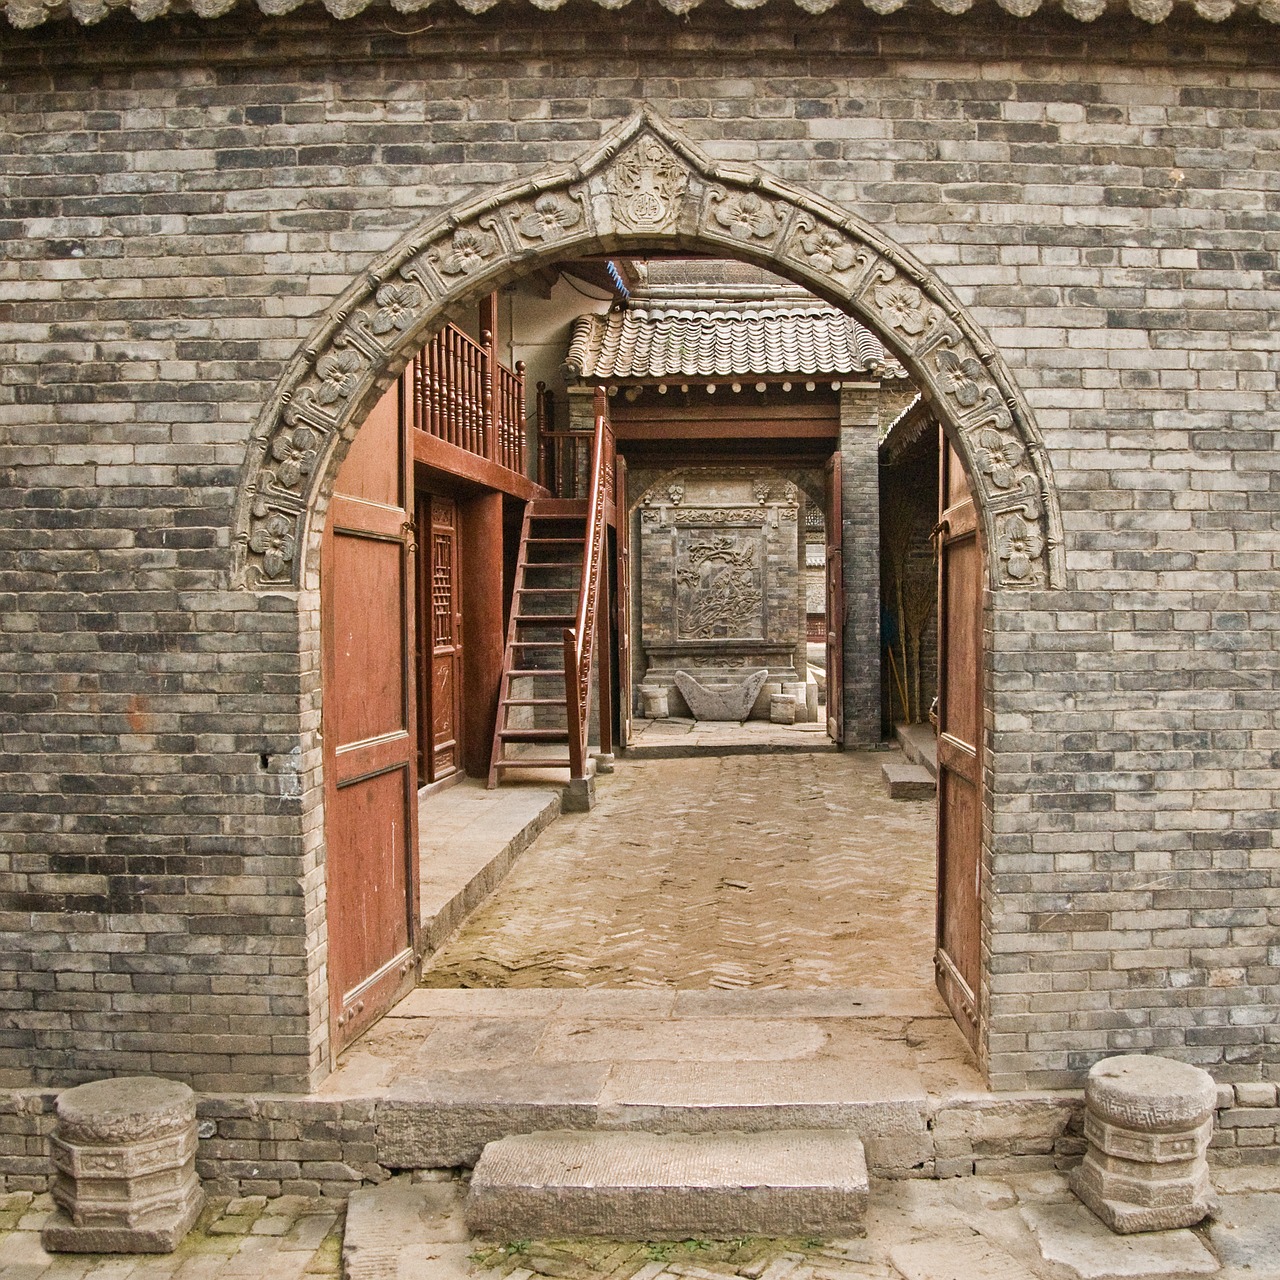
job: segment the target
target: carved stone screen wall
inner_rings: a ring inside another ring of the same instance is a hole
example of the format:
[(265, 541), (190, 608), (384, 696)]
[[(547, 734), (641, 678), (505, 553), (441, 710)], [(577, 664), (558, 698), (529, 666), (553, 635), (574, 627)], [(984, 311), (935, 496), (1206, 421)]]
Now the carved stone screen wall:
[[(633, 651), (640, 656), (635, 678), (638, 697), (640, 684), (666, 690), (673, 715), (690, 714), (675, 686), (675, 672), (683, 670), (701, 682), (733, 682), (760, 668), (769, 671), (766, 686), (806, 679), (803, 624), (805, 607), (800, 530), (806, 498), (797, 480), (771, 467), (670, 468), (655, 478), (638, 469), (631, 478), (637, 493), (633, 538), (639, 633)], [(752, 718), (768, 718), (768, 692), (760, 694)], [(809, 486), (821, 494), (821, 475), (807, 475)]]
[(313, 4), (276, 18), (242, 7), (216, 18), (61, 20), (0, 34), (6, 199), (0, 289), (0, 750), (0, 1083), (156, 1072), (212, 1089), (307, 1089), (328, 1071), (316, 547), (334, 471), (367, 409), (446, 313), (555, 257), (649, 245), (744, 257), (847, 307), (891, 346), (944, 423), (974, 480), (987, 554), (983, 1057), (997, 1087), (1073, 1086), (1106, 1053), (1152, 1048), (1207, 1065), (1220, 1080), (1274, 1078), (1280, 1066), (1276, 859), (1276, 247), (1280, 90), (1273, 25), (1245, 8), (1215, 25), (1181, 4), (1161, 27), (1087, 4), (1018, 18), (984, 5), (954, 17), (910, 2), (897, 14), (766, 6), (749, 14), (575, 5), (558, 15), (507, 4), (480, 18), (440, 4), (425, 19), (378, 8), (341, 22)]

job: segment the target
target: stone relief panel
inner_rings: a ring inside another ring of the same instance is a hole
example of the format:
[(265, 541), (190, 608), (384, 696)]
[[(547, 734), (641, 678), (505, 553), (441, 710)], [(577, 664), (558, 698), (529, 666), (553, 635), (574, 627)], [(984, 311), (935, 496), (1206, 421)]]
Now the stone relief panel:
[(742, 639), (761, 639), (765, 638), (764, 594), (764, 541), (761, 531), (703, 529), (686, 527), (676, 529), (673, 590), (677, 640)]
[(650, 112), (640, 112), (575, 165), (489, 193), (411, 234), (352, 285), (334, 305), (285, 373), (255, 427), (241, 476), (234, 517), (234, 581), (255, 590), (289, 589), (300, 584), (304, 549), (314, 546), (313, 516), (321, 512), (342, 453), (376, 399), (450, 311), (555, 257), (664, 242), (748, 259), (798, 281), (874, 328), (905, 364), (947, 426), (967, 463), (986, 534), (993, 587), (1059, 586), (1064, 579), (1061, 519), (1044, 450), (1028, 409), (997, 353), (939, 281), (866, 223), (755, 168), (710, 162), (668, 123)]

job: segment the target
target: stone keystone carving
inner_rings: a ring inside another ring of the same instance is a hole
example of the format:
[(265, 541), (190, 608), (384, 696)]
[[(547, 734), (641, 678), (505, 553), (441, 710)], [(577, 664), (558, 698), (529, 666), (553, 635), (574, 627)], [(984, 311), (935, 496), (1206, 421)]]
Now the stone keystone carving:
[(681, 669), (675, 673), (675, 682), (696, 720), (719, 721), (744, 721), (750, 713), (768, 676), (767, 668), (750, 673), (742, 682), (703, 684)]
[(257, 422), (239, 482), (235, 511), (233, 578), (260, 591), (296, 587), (319, 530), (312, 520), (342, 461), (346, 447), (380, 391), (451, 311), (476, 293), (578, 251), (598, 253), (602, 237), (630, 246), (723, 252), (726, 242), (738, 241), (758, 261), (840, 306), (882, 335), (944, 420), (964, 457), (985, 532), (992, 585), (1027, 589), (1061, 585), (1064, 577), (1061, 519), (1046, 458), (1028, 407), (991, 344), (936, 276), (851, 213), (755, 168), (711, 162), (668, 121), (642, 110), (570, 167), (549, 170), (510, 186), (489, 189), (410, 233), (392, 250), (372, 263), (333, 304), (292, 360)]
[(51, 1142), (55, 1178), (51, 1194), (59, 1207), (42, 1229), (42, 1243), (48, 1251), (147, 1253), (172, 1253), (197, 1219), (205, 1199), (195, 1170), (197, 1139), (195, 1095), (187, 1085), (158, 1078), (124, 1077), (77, 1086), (61, 1093), (56, 1102), (56, 1126)]
[(1216, 1087), (1210, 1074), (1195, 1066), (1155, 1056), (1129, 1055), (1107, 1058), (1093, 1065), (1086, 1083), (1085, 1135), (1088, 1149), (1082, 1165), (1071, 1173), (1071, 1187), (1083, 1203), (1115, 1232), (1123, 1233), (1169, 1229), (1197, 1224), (1215, 1209), (1205, 1153), (1212, 1135)]

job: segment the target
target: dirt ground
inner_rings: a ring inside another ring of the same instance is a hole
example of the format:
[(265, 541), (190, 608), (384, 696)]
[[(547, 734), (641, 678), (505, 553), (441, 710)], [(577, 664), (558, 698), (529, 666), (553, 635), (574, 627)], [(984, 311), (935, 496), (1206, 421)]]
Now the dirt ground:
[(681, 989), (907, 988), (931, 985), (934, 918), (934, 815), (932, 802), (890, 801), (879, 783), (882, 754), (852, 752), (621, 761), (615, 774), (599, 779), (597, 806), (588, 814), (563, 816), (526, 851), (502, 885), (433, 957), (423, 983), (438, 987), (667, 987)]

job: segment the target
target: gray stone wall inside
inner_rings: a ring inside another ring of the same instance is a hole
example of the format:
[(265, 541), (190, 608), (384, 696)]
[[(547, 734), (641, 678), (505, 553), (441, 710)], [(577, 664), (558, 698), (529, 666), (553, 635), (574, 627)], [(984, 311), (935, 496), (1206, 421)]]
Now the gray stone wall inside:
[(0, 280), (0, 748), (0, 1085), (61, 1084), (126, 1071), (177, 1076), (207, 1090), (304, 1089), (327, 1071), (315, 547), (301, 590), (232, 587), (232, 503), (253, 426), (325, 310), (388, 248), (460, 199), (574, 160), (644, 101), (720, 162), (751, 163), (867, 219), (949, 287), (999, 351), (1035, 415), (1062, 508), (1065, 587), (992, 592), (988, 605), (983, 1048), (991, 1082), (1001, 1088), (1076, 1086), (1090, 1063), (1114, 1051), (1153, 1049), (1205, 1065), (1222, 1083), (1280, 1075), (1276, 764), (1276, 201), (1280, 92), (1272, 31), (1244, 13), (1216, 27), (1179, 18), (1155, 29), (1112, 15), (1087, 28), (1063, 17), (810, 15), (765, 9), (720, 28), (712, 11), (535, 14), (501, 8), (477, 20), (444, 8), (393, 37), (382, 12), (340, 23), (310, 9), (276, 20), (240, 15), (0, 32), (6, 201)]

